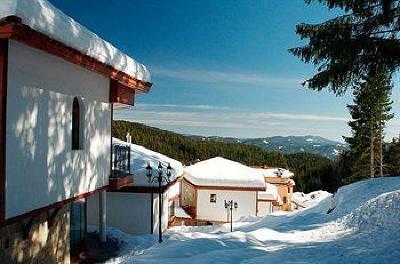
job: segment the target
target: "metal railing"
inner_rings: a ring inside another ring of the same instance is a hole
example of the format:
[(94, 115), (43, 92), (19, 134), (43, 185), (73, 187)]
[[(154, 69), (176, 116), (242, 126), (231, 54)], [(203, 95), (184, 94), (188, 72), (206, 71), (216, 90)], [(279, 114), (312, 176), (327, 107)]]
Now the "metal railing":
[(112, 177), (117, 177), (121, 175), (130, 174), (131, 174), (130, 161), (131, 157), (130, 156), (131, 152), (130, 150), (130, 146), (123, 145), (119, 144), (113, 144), (112, 147)]

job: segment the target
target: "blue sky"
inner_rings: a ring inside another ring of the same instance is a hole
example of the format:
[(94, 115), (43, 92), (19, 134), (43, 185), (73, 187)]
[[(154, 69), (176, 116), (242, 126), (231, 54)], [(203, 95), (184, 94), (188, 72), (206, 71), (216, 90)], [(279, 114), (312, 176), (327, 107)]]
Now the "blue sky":
[[(115, 1), (103, 0), (50, 0), (53, 4), (96, 33), (147, 66), (151, 70), (154, 86), (149, 94), (137, 96), (135, 107), (116, 111), (115, 118), (132, 120), (182, 133), (242, 137), (261, 137), (277, 135), (317, 135), (337, 140), (350, 133), (346, 122), (350, 119), (345, 105), (351, 102), (351, 93), (343, 97), (337, 97), (327, 91), (319, 92), (304, 89), (300, 83), (315, 72), (313, 66), (304, 64), (288, 53), (287, 49), (303, 44), (294, 32), (296, 23), (318, 23), (336, 14), (319, 5), (306, 6), (303, 0), (280, 1), (276, 0), (264, 1), (206, 0), (180, 1), (144, 0), (140, 1), (124, 0)], [(395, 102), (393, 106), (396, 117), (387, 130), (388, 139), (400, 132), (398, 89), (397, 85), (393, 95)], [(395, 83), (400, 79), (396, 76)]]

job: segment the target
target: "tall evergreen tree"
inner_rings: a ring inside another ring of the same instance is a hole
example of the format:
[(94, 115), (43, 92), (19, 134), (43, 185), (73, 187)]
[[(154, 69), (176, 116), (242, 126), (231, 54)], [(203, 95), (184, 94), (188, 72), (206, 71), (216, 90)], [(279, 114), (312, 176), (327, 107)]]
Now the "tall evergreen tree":
[(379, 176), (383, 176), (383, 144), (384, 130), (386, 122), (394, 116), (390, 112), (392, 102), (390, 98), (392, 88), (390, 74), (381, 69), (373, 69), (363, 79), (354, 89), (354, 104), (348, 106), (352, 119), (349, 123), (353, 133), (352, 136), (344, 139), (350, 144), (350, 153), (352, 161), (352, 174), (353, 180), (370, 175), (370, 177), (374, 177), (378, 171)]
[(344, 150), (339, 153), (338, 159), (336, 163), (336, 169), (337, 173), (336, 177), (339, 184), (347, 184), (351, 183), (352, 167), (352, 163), (351, 159), (350, 152), (349, 150)]
[(378, 63), (389, 72), (392, 73), (400, 67), (400, 0), (304, 0), (307, 4), (318, 2), (326, 6), (330, 9), (341, 9), (343, 14), (319, 24), (298, 24), (295, 32), (303, 39), (308, 40), (307, 45), (291, 49), (290, 52), (306, 63), (311, 63), (318, 66), (318, 72), (303, 84), (310, 88), (317, 90), (328, 88), (336, 94), (341, 95), (349, 88), (354, 87), (357, 81), (361, 80), (363, 76), (368, 75), (371, 67)]
[(391, 176), (400, 175), (400, 138), (394, 138), (392, 143), (386, 143), (384, 149), (384, 158), (386, 162), (386, 170), (388, 175), (393, 175)]

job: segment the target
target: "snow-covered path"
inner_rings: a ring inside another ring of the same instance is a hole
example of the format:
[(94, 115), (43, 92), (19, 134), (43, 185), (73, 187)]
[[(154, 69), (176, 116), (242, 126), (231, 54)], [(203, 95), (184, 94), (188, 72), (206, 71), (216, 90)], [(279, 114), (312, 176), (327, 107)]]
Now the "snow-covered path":
[[(400, 258), (400, 238), (397, 233), (399, 229), (400, 219), (400, 177), (367, 180), (340, 188), (335, 196), (325, 194), (313, 207), (290, 214), (271, 215), (263, 218), (248, 217), (235, 225), (235, 229), (233, 233), (228, 232), (228, 226), (210, 227), (180, 227), (169, 231), (162, 244), (157, 244), (155, 236), (130, 236), (111, 229), (111, 234), (127, 241), (119, 257), (107, 262), (109, 263), (250, 263), (396, 263)], [(333, 208), (332, 212), (327, 214), (328, 210)]]

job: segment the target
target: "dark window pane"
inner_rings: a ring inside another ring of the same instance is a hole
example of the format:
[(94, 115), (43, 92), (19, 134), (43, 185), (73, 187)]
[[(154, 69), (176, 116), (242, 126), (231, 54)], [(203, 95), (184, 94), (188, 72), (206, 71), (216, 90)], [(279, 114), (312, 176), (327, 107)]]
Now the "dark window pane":
[(210, 203), (216, 203), (216, 194), (210, 194)]
[(73, 101), (72, 120), (72, 150), (79, 150), (80, 148), (80, 109), (79, 100), (75, 97)]
[(84, 248), (85, 225), (86, 221), (85, 219), (86, 213), (85, 201), (79, 200), (71, 203), (70, 220), (70, 251), (72, 256), (75, 256), (81, 252)]

